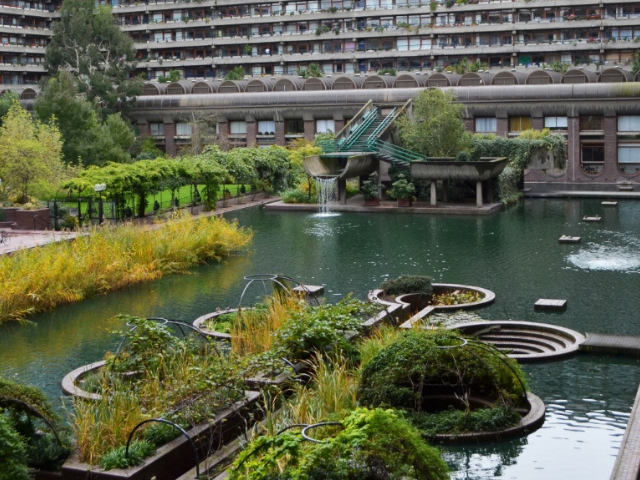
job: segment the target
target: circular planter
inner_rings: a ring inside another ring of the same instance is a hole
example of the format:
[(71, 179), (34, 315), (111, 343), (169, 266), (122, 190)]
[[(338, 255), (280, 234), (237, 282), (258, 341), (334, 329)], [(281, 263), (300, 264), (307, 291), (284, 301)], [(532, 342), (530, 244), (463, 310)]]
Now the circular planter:
[[(527, 391), (527, 406), (522, 409), (527, 411), (517, 424), (500, 431), (465, 432), (456, 434), (447, 434), (425, 435), (428, 440), (440, 443), (477, 443), (483, 441), (494, 441), (526, 435), (536, 430), (544, 423), (545, 417), (545, 406), (543, 401), (537, 396)], [(473, 398), (468, 399), (473, 403), (486, 405), (486, 402), (481, 399)]]
[(193, 322), (193, 326), (205, 335), (219, 339), (224, 340), (228, 340), (232, 338), (231, 334), (216, 331), (208, 329), (204, 324), (209, 320), (230, 313), (236, 312), (239, 310), (236, 308), (228, 308), (223, 310), (219, 310), (203, 315), (199, 317)]
[(102, 368), (107, 363), (103, 360), (80, 367), (67, 374), (62, 381), (62, 389), (65, 394), (89, 400), (97, 401), (101, 400), (102, 396), (101, 394), (87, 392), (78, 386), (78, 384), (82, 377), (88, 373), (96, 371)]
[(400, 326), (403, 328), (412, 328), (414, 324), (420, 321), (432, 313), (438, 311), (454, 311), (479, 308), (491, 304), (495, 299), (495, 293), (487, 289), (475, 286), (456, 284), (446, 284), (434, 283), (432, 285), (434, 294), (450, 293), (458, 290), (465, 291), (473, 291), (479, 293), (482, 297), (480, 300), (463, 304), (451, 305), (429, 305), (424, 297), (419, 294), (407, 294), (401, 295), (392, 300), (382, 299), (382, 290), (378, 289), (369, 292), (368, 297), (369, 300), (387, 306), (398, 305), (402, 305), (402, 311), (406, 313), (412, 311), (418, 310), (418, 312), (412, 316)]

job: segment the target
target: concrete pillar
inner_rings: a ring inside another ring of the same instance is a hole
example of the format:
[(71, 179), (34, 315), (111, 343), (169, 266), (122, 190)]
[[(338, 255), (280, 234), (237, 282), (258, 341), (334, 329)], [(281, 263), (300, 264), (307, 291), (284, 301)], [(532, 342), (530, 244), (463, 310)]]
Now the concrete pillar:
[(620, 173), (617, 163), (617, 118), (615, 113), (606, 113), (603, 120), (604, 124), (604, 163), (605, 181), (614, 182), (618, 180)]
[(437, 188), (436, 190), (437, 182), (434, 180), (432, 180), (430, 186), (430, 204), (434, 207), (437, 203)]
[(253, 147), (257, 146), (257, 123), (254, 119), (246, 121), (246, 141), (247, 147)]
[(176, 124), (173, 122), (164, 122), (165, 136), (165, 150), (168, 155), (172, 157), (176, 156), (177, 152), (177, 148), (175, 143), (176, 129)]
[(483, 195), (482, 182), (477, 180), (476, 185), (476, 201), (477, 207), (482, 207), (483, 205)]
[(578, 115), (573, 117), (568, 117), (567, 136), (568, 144), (567, 149), (567, 179), (571, 182), (575, 182), (578, 177), (583, 175), (582, 174), (580, 163), (581, 154), (580, 147), (580, 138), (579, 119)]
[(280, 120), (275, 122), (275, 143), (276, 145), (285, 146), (286, 144), (285, 131), (285, 126), (284, 121)]
[(315, 137), (315, 120), (313, 119), (309, 120), (305, 119), (304, 122), (304, 138), (308, 141), (313, 142)]
[(219, 139), (224, 143), (228, 142), (229, 140), (230, 128), (229, 122), (225, 120), (222, 120), (218, 121), (218, 131)]
[(508, 137), (509, 129), (509, 120), (507, 117), (503, 118), (498, 117), (496, 120), (496, 135), (502, 137)]
[(339, 203), (344, 204), (348, 203), (347, 202), (346, 191), (346, 179), (339, 178), (337, 181), (338, 183), (338, 197)]

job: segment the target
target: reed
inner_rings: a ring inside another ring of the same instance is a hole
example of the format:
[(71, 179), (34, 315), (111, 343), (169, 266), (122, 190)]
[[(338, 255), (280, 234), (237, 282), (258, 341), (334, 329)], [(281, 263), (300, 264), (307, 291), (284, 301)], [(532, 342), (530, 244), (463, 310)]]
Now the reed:
[(79, 301), (92, 296), (124, 288), (137, 283), (158, 279), (166, 274), (182, 272), (196, 265), (216, 261), (232, 252), (246, 247), (251, 240), (251, 233), (236, 224), (217, 217), (206, 217), (195, 220), (181, 216), (162, 224), (144, 227), (126, 224), (93, 228), (71, 242), (60, 242), (28, 250), (21, 250), (12, 255), (0, 257), (0, 324), (12, 320), (22, 321), (31, 314), (50, 310), (60, 305)]
[(241, 358), (265, 352), (272, 346), (274, 338), (272, 334), (287, 322), (294, 313), (301, 312), (306, 306), (298, 295), (287, 293), (276, 293), (273, 297), (269, 297), (266, 301), (266, 309), (256, 308), (239, 310), (235, 320), (230, 327), (232, 351)]

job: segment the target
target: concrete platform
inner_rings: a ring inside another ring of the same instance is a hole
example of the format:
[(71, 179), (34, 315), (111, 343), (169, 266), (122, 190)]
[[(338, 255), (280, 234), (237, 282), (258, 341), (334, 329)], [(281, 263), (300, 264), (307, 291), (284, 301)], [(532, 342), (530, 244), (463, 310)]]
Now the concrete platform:
[(594, 353), (629, 355), (640, 357), (640, 337), (636, 336), (617, 335), (603, 334), (587, 333), (587, 338), (581, 345), (580, 349), (586, 351)]
[(534, 305), (535, 310), (562, 310), (566, 309), (567, 301), (563, 299), (538, 299)]
[(306, 296), (313, 297), (319, 296), (324, 294), (324, 286), (311, 285), (302, 284), (292, 289), (296, 293), (302, 294)]
[(602, 204), (600, 205), (605, 206), (617, 206), (618, 204), (618, 202), (616, 201), (604, 201), (600, 203)]
[(640, 476), (640, 388), (635, 398), (631, 414), (622, 440), (610, 478), (610, 480), (637, 480)]
[(559, 242), (562, 243), (578, 243), (581, 241), (581, 237), (576, 237), (564, 235), (563, 235), (559, 238)]
[(585, 222), (599, 222), (601, 221), (601, 217), (599, 216), (584, 216), (582, 220)]
[[(348, 200), (346, 204), (334, 203), (330, 205), (330, 211), (337, 213), (350, 212), (373, 213), (393, 213), (426, 214), (465, 215), (489, 215), (501, 211), (502, 207), (499, 203), (486, 204), (481, 207), (477, 207), (475, 203), (464, 204), (440, 203), (435, 206), (430, 205), (428, 202), (414, 202), (412, 207), (398, 207), (396, 201), (382, 201), (379, 206), (368, 207), (364, 205), (364, 201), (360, 195)], [(274, 211), (285, 211), (318, 212), (318, 204), (289, 204), (279, 201), (264, 206), (265, 210)]]

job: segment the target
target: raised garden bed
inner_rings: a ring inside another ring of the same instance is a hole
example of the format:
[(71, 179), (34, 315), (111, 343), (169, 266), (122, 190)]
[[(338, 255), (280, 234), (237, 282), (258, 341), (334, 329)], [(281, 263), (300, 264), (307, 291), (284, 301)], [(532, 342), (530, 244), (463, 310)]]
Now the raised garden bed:
[[(106, 471), (96, 466), (90, 465), (79, 461), (77, 455), (73, 455), (62, 465), (62, 475), (65, 480), (114, 480), (118, 479), (141, 480), (148, 480), (154, 477), (158, 480), (173, 480), (195, 466), (196, 460), (189, 442), (184, 436), (181, 436), (158, 448), (155, 454), (146, 458), (142, 464), (135, 467), (124, 469), (115, 469)], [(261, 396), (258, 392), (247, 391), (244, 399), (218, 413), (213, 421), (197, 425), (186, 431), (197, 448), (199, 460), (203, 459), (208, 455), (236, 437), (247, 428), (247, 420), (253, 417), (252, 413), (257, 406), (257, 401)]]

